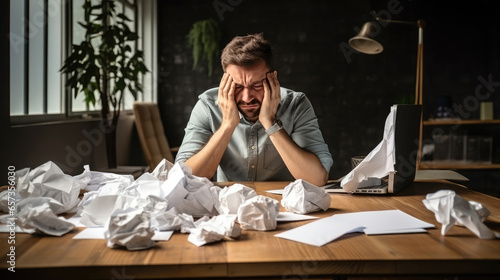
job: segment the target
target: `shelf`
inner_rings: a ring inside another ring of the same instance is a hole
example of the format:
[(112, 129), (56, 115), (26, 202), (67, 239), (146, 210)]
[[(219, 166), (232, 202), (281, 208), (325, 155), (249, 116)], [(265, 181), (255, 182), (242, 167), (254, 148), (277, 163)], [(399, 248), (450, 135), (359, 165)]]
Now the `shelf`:
[(500, 164), (493, 163), (493, 164), (470, 163), (465, 162), (453, 161), (422, 161), (420, 165), (420, 169), (422, 170), (427, 169), (500, 169)]
[(500, 124), (500, 119), (496, 119), (492, 120), (429, 120), (423, 121), (423, 125), (465, 125), (486, 124)]

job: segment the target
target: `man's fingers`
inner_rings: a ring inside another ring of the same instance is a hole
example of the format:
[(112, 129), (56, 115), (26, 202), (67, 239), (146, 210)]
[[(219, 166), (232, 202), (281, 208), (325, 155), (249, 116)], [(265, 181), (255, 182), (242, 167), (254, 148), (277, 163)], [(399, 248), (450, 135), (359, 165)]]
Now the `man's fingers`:
[(226, 81), (226, 83), (224, 87), (224, 97), (226, 97), (226, 99), (228, 95), (233, 83), (232, 78), (229, 74), (228, 77)]
[(277, 73), (275, 70), (273, 73), (269, 73), (267, 74), (268, 80), (272, 89), (276, 89), (280, 87), (279, 82), (277, 78)]
[[(276, 71), (272, 73), (267, 73), (267, 80), (269, 84), (269, 88), (268, 88), (270, 95), (269, 93), (269, 98), (272, 100), (278, 98), (280, 98), (280, 86), (278, 80), (277, 81)], [(266, 84), (268, 83), (263, 83)]]
[(232, 78), (231, 78), (229, 91), (227, 96), (229, 100), (233, 100), (234, 102), (234, 94), (235, 84), (236, 83), (232, 82)]
[(271, 93), (271, 89), (269, 83), (268, 85), (268, 80), (270, 79), (265, 79), (267, 80), (263, 82), (264, 90), (264, 100), (269, 97), (269, 96)]
[(222, 78), (221, 79), (219, 86), (218, 97), (218, 102), (219, 106), (221, 105), (220, 103), (224, 97), (224, 92), (223, 94), (224, 88), (225, 86), (227, 81), (228, 75), (227, 73), (224, 73)]
[(229, 74), (225, 73), (224, 73), (222, 78), (221, 79), (220, 83), (219, 88), (223, 89), (227, 81)]

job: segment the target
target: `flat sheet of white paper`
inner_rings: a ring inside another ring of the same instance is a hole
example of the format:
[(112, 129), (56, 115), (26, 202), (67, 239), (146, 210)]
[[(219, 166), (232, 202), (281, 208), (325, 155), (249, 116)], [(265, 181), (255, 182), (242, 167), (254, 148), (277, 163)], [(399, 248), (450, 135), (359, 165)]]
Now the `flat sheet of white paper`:
[(174, 231), (155, 231), (153, 236), (152, 239), (152, 240), (157, 241), (168, 241), (171, 237), (173, 235)]
[(76, 226), (74, 227), (88, 227), (86, 226), (80, 222), (80, 220), (81, 216), (75, 214), (75, 215), (65, 220), (72, 223)]
[(313, 216), (307, 215), (299, 214), (288, 212), (279, 212), (279, 213), (276, 219), (278, 223), (279, 222), (298, 221), (305, 220), (316, 219), (318, 218)]
[(315, 246), (322, 246), (348, 233), (361, 231), (363, 228), (353, 223), (342, 220), (337, 221), (334, 215), (330, 217), (324, 218), (310, 223), (275, 235), (277, 237), (282, 238)]
[(396, 233), (401, 230), (419, 229), (428, 228), (432, 228), (435, 226), (420, 220), (399, 210), (384, 210), (380, 211), (367, 211), (333, 215), (340, 219), (352, 222), (364, 227), (364, 233), (368, 232), (371, 234), (381, 233), (386, 234), (391, 231)]
[(103, 227), (94, 227), (92, 228), (87, 228), (83, 230), (73, 237), (73, 239), (104, 239), (104, 234), (105, 228)]
[(284, 191), (284, 189), (278, 189), (274, 190), (267, 190), (266, 192), (273, 194), (275, 194), (282, 195)]
[[(83, 230), (79, 233), (72, 238), (74, 239), (104, 239), (104, 235), (105, 229), (104, 227), (96, 227), (92, 228), (87, 228)], [(155, 231), (154, 236), (153, 234), (152, 240), (157, 241), (166, 241), (170, 239), (174, 231)]]
[(385, 210), (381, 211), (370, 211), (340, 214), (318, 220), (297, 228), (280, 233), (274, 236), (316, 246), (322, 246), (340, 237), (345, 234), (355, 232), (364, 232), (369, 235), (382, 234), (414, 233), (425, 232), (424, 228), (431, 228), (435, 226), (415, 218), (399, 210)]

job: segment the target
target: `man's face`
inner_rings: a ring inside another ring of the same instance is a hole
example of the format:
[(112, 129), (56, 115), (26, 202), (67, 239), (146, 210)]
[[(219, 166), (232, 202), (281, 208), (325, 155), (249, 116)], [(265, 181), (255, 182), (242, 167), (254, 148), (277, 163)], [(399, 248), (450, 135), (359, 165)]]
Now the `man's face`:
[(254, 122), (258, 120), (262, 101), (264, 97), (264, 87), (263, 83), (266, 82), (266, 74), (270, 71), (263, 60), (249, 66), (239, 66), (231, 64), (226, 67), (226, 72), (232, 77), (235, 84), (235, 101), (239, 110), (248, 121)]

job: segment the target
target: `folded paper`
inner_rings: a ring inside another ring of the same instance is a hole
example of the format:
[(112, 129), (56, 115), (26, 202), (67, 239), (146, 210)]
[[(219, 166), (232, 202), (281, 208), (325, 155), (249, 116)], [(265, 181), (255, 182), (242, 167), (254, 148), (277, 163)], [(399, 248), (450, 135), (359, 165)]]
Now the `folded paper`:
[(331, 196), (323, 189), (311, 184), (304, 180), (298, 179), (285, 187), (283, 193), (281, 204), (287, 211), (299, 214), (305, 214), (321, 210), (325, 211), (329, 208), (331, 201)]
[(133, 182), (134, 178), (132, 175), (125, 175), (117, 174), (106, 172), (94, 171), (90, 171), (90, 180), (87, 185), (84, 189), (87, 191), (94, 191), (99, 190), (102, 186), (107, 186), (108, 189), (122, 189), (129, 185)]
[(451, 190), (440, 190), (438, 192), (427, 194), (423, 202), (426, 208), (434, 212), (437, 221), (442, 224), (441, 233), (444, 236), (452, 226), (456, 224), (462, 225), (466, 227), (470, 230), (477, 236), (482, 239), (494, 239), (496, 234), (483, 223), (489, 213), (490, 212), (477, 202), (472, 203), (464, 199)]
[(168, 173), (172, 168), (175, 165), (164, 158), (155, 168), (151, 173), (151, 175), (161, 181), (166, 181), (168, 178)]
[(275, 235), (277, 237), (316, 246), (322, 246), (346, 234), (356, 232), (363, 232), (368, 235), (381, 234), (392, 234), (425, 232), (425, 228), (431, 228), (435, 226), (425, 222), (403, 212), (399, 210), (384, 210), (380, 211), (367, 211), (341, 214), (337, 214), (332, 216), (314, 221), (307, 224)]
[(92, 200), (90, 204), (86, 205), (81, 213), (81, 217), (80, 222), (88, 227), (101, 227), (105, 225), (114, 211), (122, 209), (121, 210), (129, 208), (136, 208), (146, 205), (143, 203), (141, 203), (141, 199), (137, 197), (119, 194), (113, 195), (105, 195), (99, 196)]
[(355, 191), (364, 182), (373, 178), (381, 178), (387, 176), (390, 172), (394, 172), (395, 157), (394, 136), (395, 131), (396, 109), (398, 107), (393, 106), (385, 122), (383, 140), (348, 174), (341, 180), (341, 186), (346, 192), (351, 193)]
[(154, 176), (148, 173), (141, 174), (141, 176), (124, 188), (124, 190), (129, 191), (130, 194), (135, 194), (141, 197), (147, 197), (151, 195), (154, 196), (161, 196), (161, 191), (160, 187), (162, 182), (160, 181)]

